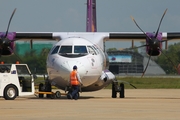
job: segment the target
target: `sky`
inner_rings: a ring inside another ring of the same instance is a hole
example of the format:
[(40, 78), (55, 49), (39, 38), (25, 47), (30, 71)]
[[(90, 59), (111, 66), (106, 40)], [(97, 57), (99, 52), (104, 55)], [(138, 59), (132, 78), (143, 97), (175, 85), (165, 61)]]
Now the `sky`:
[[(14, 32), (76, 32), (86, 32), (86, 4), (87, 0), (1, 0), (0, 9), (0, 31), (6, 31), (8, 22), (13, 10), (17, 8), (16, 12), (12, 20), (9, 31)], [(97, 14), (97, 31), (100, 32), (140, 32), (140, 31), (133, 22), (130, 17), (130, 15), (134, 17), (136, 21), (143, 30), (147, 32), (152, 32), (156, 31), (160, 20), (166, 8), (168, 8), (167, 12), (165, 16), (161, 25), (160, 31), (165, 32), (176, 32), (180, 31), (180, 0), (96, 0)], [(120, 42), (118, 43), (107, 43), (112, 47), (124, 47), (132, 45), (130, 42)]]

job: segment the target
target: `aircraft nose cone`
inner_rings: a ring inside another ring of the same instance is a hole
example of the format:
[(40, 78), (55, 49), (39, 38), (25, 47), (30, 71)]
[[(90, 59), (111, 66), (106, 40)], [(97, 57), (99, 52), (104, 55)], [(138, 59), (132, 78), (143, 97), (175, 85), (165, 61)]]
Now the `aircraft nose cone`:
[(83, 75), (84, 72), (85, 74), (85, 68), (83, 64), (81, 62), (77, 61), (68, 61), (69, 67), (71, 70), (72, 71), (73, 70), (73, 66), (77, 65), (75, 66), (77, 66), (77, 70), (79, 73), (79, 74)]
[(81, 62), (77, 61), (67, 61), (65, 62), (64, 62), (63, 66), (66, 70), (66, 71), (70, 73), (73, 69), (73, 66), (77, 65), (75, 66), (77, 66), (77, 70), (78, 72), (81, 76), (82, 77), (84, 73), (86, 73), (85, 67), (84, 66)]

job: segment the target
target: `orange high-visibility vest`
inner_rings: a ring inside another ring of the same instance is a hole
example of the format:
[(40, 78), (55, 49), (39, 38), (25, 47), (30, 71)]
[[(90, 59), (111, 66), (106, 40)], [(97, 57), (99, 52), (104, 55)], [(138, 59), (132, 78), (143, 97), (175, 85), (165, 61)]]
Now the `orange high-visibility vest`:
[(70, 77), (71, 85), (79, 85), (78, 78), (77, 80), (76, 74), (77, 76), (77, 71), (74, 71), (74, 70), (70, 73)]

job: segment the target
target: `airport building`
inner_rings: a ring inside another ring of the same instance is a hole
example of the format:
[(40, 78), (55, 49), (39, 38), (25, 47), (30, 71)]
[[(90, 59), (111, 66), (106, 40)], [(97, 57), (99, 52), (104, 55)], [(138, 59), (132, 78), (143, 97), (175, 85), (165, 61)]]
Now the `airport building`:
[(142, 63), (144, 57), (141, 55), (137, 53), (129, 51), (111, 51), (107, 52), (109, 58), (110, 66), (109, 65), (109, 70), (115, 74), (124, 73), (142, 73), (143, 71), (143, 66), (144, 68), (143, 61)]
[[(109, 69), (112, 73), (116, 74), (129, 75), (142, 75), (143, 72), (145, 67), (146, 67), (148, 61), (148, 57), (145, 57), (138, 53), (130, 51), (122, 51), (118, 50), (116, 51), (108, 51), (107, 53), (109, 58), (110, 64)], [(164, 75), (166, 74), (164, 70), (155, 62), (152, 60), (150, 60), (148, 67), (145, 73), (145, 75)]]

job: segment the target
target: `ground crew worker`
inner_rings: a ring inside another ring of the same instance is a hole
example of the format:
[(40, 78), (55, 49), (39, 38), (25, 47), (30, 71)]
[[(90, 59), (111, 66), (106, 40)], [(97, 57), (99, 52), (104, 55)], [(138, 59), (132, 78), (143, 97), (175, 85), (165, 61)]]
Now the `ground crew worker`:
[(79, 89), (79, 85), (82, 85), (82, 82), (79, 75), (77, 71), (77, 66), (75, 66), (77, 65), (73, 66), (73, 70), (70, 74), (70, 83), (73, 91), (72, 92), (70, 95), (70, 98), (73, 99), (77, 100), (79, 96), (78, 95)]

